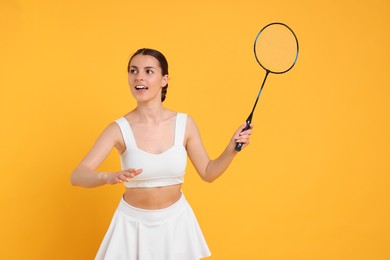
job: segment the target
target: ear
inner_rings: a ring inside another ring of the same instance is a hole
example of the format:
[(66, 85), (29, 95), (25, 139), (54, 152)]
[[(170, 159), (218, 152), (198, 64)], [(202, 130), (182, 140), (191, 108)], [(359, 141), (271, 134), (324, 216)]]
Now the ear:
[(161, 87), (165, 87), (168, 83), (169, 78), (168, 75), (167, 75), (163, 76), (163, 77), (161, 81)]

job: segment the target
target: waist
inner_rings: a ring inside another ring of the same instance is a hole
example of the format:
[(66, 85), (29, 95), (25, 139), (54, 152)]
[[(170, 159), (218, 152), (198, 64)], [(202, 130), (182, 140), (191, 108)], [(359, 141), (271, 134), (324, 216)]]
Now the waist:
[(162, 209), (170, 206), (179, 200), (182, 194), (181, 191), (181, 184), (177, 184), (173, 185), (161, 187), (143, 188), (127, 188), (123, 196), (124, 201), (130, 205), (142, 209), (151, 209), (153, 210), (158, 209)]
[(169, 206), (161, 209), (146, 209), (134, 207), (134, 206), (129, 204), (122, 198), (119, 204), (118, 210), (124, 214), (128, 217), (133, 219), (137, 222), (140, 222), (149, 225), (160, 225), (173, 217), (177, 216), (190, 207), (187, 201), (181, 192), (179, 199)]

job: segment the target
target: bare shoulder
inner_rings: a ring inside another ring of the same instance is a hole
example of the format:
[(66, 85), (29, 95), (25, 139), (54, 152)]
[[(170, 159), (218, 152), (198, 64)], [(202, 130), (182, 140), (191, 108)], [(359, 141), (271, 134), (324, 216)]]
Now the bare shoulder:
[(118, 124), (114, 121), (108, 124), (108, 125), (103, 131), (100, 137), (102, 139), (106, 142), (111, 144), (111, 146), (115, 146), (119, 151), (123, 151), (125, 146), (123, 140), (120, 128)]
[(187, 114), (186, 131), (186, 139), (187, 141), (192, 138), (199, 136), (199, 131), (196, 123), (192, 116), (188, 115)]
[(196, 128), (196, 124), (195, 121), (192, 116), (191, 116), (187, 114), (187, 128), (189, 127), (193, 127), (195, 126)]
[(108, 133), (109, 135), (113, 135), (114, 136), (120, 134), (120, 128), (117, 122), (113, 121), (114, 122), (109, 123), (107, 127), (106, 127), (104, 131)]

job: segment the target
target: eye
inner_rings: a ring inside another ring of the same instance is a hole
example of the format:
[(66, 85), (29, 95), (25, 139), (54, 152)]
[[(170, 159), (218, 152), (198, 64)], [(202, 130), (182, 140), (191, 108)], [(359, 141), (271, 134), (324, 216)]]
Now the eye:
[(135, 69), (130, 69), (129, 72), (131, 74), (136, 74), (139, 72)]
[(153, 74), (155, 72), (153, 70), (149, 69), (147, 69), (146, 72), (148, 74)]

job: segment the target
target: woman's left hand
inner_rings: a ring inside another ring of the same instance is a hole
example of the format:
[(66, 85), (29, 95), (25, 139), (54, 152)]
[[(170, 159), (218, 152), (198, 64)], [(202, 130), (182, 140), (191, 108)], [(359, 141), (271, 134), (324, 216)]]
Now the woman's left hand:
[(243, 148), (249, 145), (250, 141), (250, 136), (253, 132), (252, 127), (253, 129), (253, 125), (251, 124), (249, 125), (249, 129), (243, 131), (243, 130), (246, 126), (246, 123), (242, 124), (235, 133), (232, 139), (232, 143), (233, 141), (235, 147), (237, 143), (242, 143), (242, 148)]

